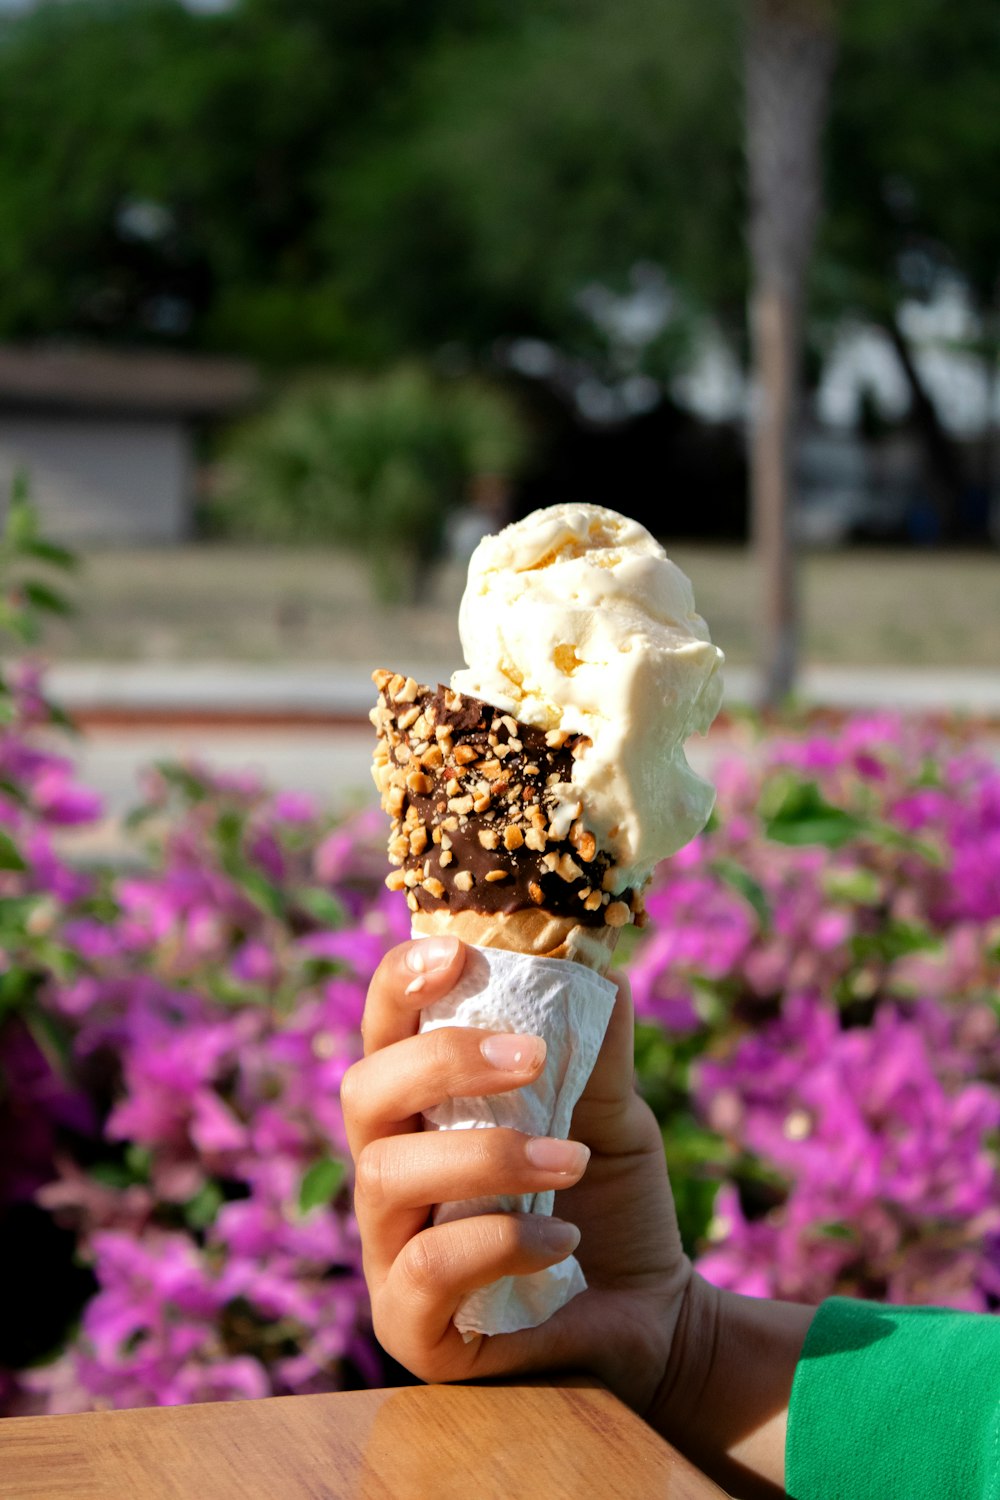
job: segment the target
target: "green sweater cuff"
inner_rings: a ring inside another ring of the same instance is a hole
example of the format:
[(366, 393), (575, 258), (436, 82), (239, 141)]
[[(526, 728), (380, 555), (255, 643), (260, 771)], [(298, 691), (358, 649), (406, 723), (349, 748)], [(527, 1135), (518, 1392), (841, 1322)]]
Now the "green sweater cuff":
[(793, 1500), (945, 1500), (995, 1500), (1000, 1493), (1000, 1318), (935, 1308), (896, 1308), (837, 1298), (823, 1303), (812, 1324), (793, 1380), (786, 1447), (786, 1491)]

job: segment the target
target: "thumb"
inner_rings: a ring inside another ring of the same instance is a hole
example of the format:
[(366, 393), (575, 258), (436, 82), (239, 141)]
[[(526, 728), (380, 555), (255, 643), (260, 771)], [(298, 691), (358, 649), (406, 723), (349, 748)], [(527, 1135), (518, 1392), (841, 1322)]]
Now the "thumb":
[(576, 1138), (588, 1139), (584, 1131), (586, 1127), (599, 1130), (631, 1102), (634, 1094), (634, 1015), (629, 981), (623, 973), (616, 973), (609, 976), (618, 986), (618, 993), (597, 1061), (574, 1113), (572, 1129)]

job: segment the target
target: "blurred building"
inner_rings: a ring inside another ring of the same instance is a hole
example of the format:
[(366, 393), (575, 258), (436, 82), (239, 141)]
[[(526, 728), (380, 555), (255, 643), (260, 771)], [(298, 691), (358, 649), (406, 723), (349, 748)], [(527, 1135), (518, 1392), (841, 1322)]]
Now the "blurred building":
[(247, 362), (185, 354), (97, 349), (8, 346), (0, 349), (0, 495), (6, 496), (14, 472), (24, 469), (47, 534), (69, 543), (169, 543), (184, 540), (192, 531), (196, 440), (205, 426), (247, 410), (259, 396), (259, 379), (254, 367)]

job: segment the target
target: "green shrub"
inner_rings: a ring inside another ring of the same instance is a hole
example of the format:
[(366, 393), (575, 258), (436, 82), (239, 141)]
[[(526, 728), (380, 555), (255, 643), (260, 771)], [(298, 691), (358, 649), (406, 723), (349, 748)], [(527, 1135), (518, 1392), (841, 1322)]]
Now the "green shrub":
[(243, 539), (287, 543), (325, 543), (353, 548), (367, 558), (377, 594), (387, 601), (413, 585), (439, 545), (447, 512), (461, 503), (471, 479), (481, 473), (512, 475), (526, 450), (523, 428), (513, 405), (497, 390), (474, 380), (440, 381), (417, 366), (405, 366), (378, 377), (314, 378), (292, 387), (270, 410), (235, 431), (225, 457), (219, 494), (211, 514), (225, 534)]

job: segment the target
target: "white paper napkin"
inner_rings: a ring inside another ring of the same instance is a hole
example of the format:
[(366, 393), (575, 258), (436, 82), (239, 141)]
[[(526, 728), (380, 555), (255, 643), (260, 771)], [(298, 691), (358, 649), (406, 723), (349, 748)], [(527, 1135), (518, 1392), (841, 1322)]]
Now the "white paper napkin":
[[(616, 986), (582, 965), (570, 961), (537, 957), (496, 949), (469, 947), (463, 976), (450, 995), (422, 1011), (421, 1031), (457, 1025), (496, 1031), (530, 1033), (544, 1037), (548, 1048), (543, 1072), (535, 1084), (492, 1097), (448, 1100), (424, 1116), (428, 1128), (453, 1129), (507, 1126), (534, 1136), (568, 1137), (572, 1113), (596, 1061), (615, 1000)], [(475, 1335), (511, 1332), (541, 1323), (587, 1286), (575, 1256), (531, 1275), (506, 1277), (468, 1296), (453, 1319), (467, 1341)], [(550, 1193), (477, 1199), (439, 1205), (434, 1212), (435, 1224), (498, 1210), (552, 1215), (555, 1194)]]

